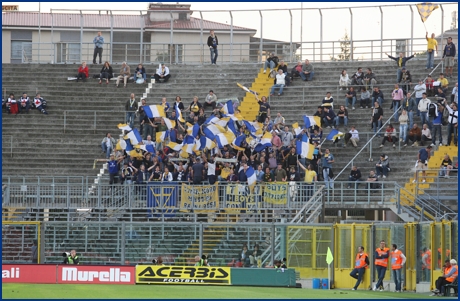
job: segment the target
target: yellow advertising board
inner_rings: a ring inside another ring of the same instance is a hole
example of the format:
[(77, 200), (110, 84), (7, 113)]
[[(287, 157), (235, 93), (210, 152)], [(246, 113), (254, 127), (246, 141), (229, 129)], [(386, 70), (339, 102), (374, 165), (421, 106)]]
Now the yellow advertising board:
[(181, 208), (185, 208), (183, 211), (193, 210), (195, 212), (213, 212), (219, 208), (218, 187), (217, 183), (213, 185), (205, 185), (201, 186), (195, 185), (182, 184), (181, 193)]
[(231, 268), (227, 267), (213, 267), (191, 266), (165, 266), (143, 265), (136, 265), (136, 284), (148, 283), (159, 284), (184, 284), (219, 285), (231, 285)]

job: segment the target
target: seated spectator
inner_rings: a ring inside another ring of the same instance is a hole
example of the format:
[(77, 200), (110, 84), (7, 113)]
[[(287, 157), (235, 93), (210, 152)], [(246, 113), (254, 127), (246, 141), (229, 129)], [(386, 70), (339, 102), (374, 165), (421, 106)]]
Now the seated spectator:
[[(425, 142), (428, 142), (429, 146), (432, 142), (432, 139), (431, 132), (427, 124), (423, 124), (423, 127), (421, 131), (421, 137), (419, 141), (421, 141), (419, 145), (424, 146)], [(411, 146), (418, 146), (418, 144), (414, 142), (415, 143)], [(416, 124), (413, 125), (416, 126)]]
[(5, 105), (7, 110), (8, 114), (18, 114), (19, 112), (19, 108), (18, 103), (13, 93), (11, 93)]
[(445, 78), (443, 73), (440, 73), (438, 78), (437, 81), (440, 82), (440, 87), (441, 87), (443, 92), (446, 93), (447, 93), (448, 87), (449, 82), (448, 82), (447, 78)]
[[(357, 182), (361, 181), (361, 173), (357, 166), (353, 166), (351, 170), (350, 175), (348, 179), (348, 181), (353, 182)], [(357, 189), (359, 184), (360, 183), (355, 183), (355, 189)], [(347, 188), (350, 189), (351, 187), (351, 183), (348, 183)]]
[(331, 92), (327, 92), (325, 97), (322, 101), (322, 105), (326, 105), (331, 107), (332, 109), (333, 107), (333, 100), (334, 102), (332, 95), (331, 97)]
[(124, 87), (126, 88), (127, 81), (131, 75), (130, 71), (130, 67), (128, 66), (126, 62), (123, 62), (121, 67), (120, 70), (119, 76), (117, 77), (116, 86), (118, 87), (121, 79), (122, 80), (123, 78)]
[(387, 155), (383, 154), (382, 154), (379, 159), (379, 160), (376, 165), (376, 173), (378, 177), (382, 177), (385, 179), (388, 175), (389, 170), (390, 172), (389, 160)]
[(23, 92), (23, 94), (21, 98), (19, 100), (19, 112), (22, 113), (28, 113), (30, 110), (31, 103), (29, 97), (28, 97), (26, 92)]
[(298, 61), (296, 66), (292, 68), (291, 72), (291, 76), (290, 80), (293, 81), (294, 79), (294, 77), (300, 77), (300, 73), (302, 73), (302, 62), (300, 61)]
[(361, 94), (360, 104), (360, 108), (367, 108), (372, 105), (370, 105), (370, 92), (364, 87), (360, 90), (362, 91)]
[(278, 72), (280, 69), (282, 70), (284, 75), (285, 75), (285, 82), (286, 82), (285, 86), (290, 86), (290, 77), (288, 73), (287, 65), (285, 64), (284, 60), (280, 60), (277, 70)]
[(82, 65), (78, 68), (77, 81), (78, 82), (81, 78), (85, 83), (86, 81), (86, 80), (89, 76), (89, 70), (86, 64), (86, 62), (82, 62)]
[(164, 63), (162, 63), (160, 68), (158, 68), (155, 75), (154, 74), (155, 81), (159, 83), (163, 82), (166, 83), (169, 79), (171, 77), (168, 66), (167, 68)]
[(242, 263), (242, 266), (245, 267), (249, 267), (250, 265), (250, 260), (249, 256), (250, 254), (246, 245), (243, 245), (242, 250), (238, 253), (237, 257), (237, 261)]
[(314, 74), (314, 69), (312, 65), (307, 58), (302, 66), (302, 72), (300, 73), (300, 77), (301, 77), (303, 81), (312, 81)]
[(211, 106), (212, 110), (214, 110), (216, 109), (217, 95), (214, 94), (213, 90), (210, 90), (208, 95), (206, 96), (205, 101), (203, 105), (205, 106), (203, 107), (210, 106)]
[(336, 126), (337, 128), (340, 124), (341, 121), (344, 125), (345, 126), (347, 126), (348, 122), (348, 110), (344, 107), (346, 106), (341, 105), (339, 111), (337, 112), (336, 121)]
[[(196, 96), (194, 96), (193, 100), (189, 107), (182, 112), (185, 112), (190, 111), (193, 116), (197, 116), (199, 115), (199, 111), (202, 107), (201, 103), (198, 102), (198, 97)], [(193, 122), (189, 122), (192, 123), (193, 125)]]
[(347, 90), (348, 88), (349, 83), (350, 85), (350, 80), (346, 70), (344, 70), (346, 69), (342, 70), (339, 80), (340, 91), (341, 90)]
[(427, 96), (434, 96), (435, 92), (434, 87), (434, 80), (433, 80), (431, 75), (428, 75), (426, 81), (425, 79), (426, 91)]
[(287, 174), (285, 170), (282, 167), (282, 163), (280, 162), (274, 172), (275, 181), (278, 182), (286, 182), (287, 178)]
[[(368, 178), (366, 179), (367, 185), (367, 189), (375, 189), (379, 188), (379, 184), (375, 182), (378, 182), (378, 178), (374, 171), (370, 171)], [(375, 191), (370, 191), (373, 192)]]
[(323, 118), (324, 123), (326, 126), (326, 128), (331, 128), (332, 125), (333, 127), (336, 121), (336, 116), (332, 108), (326, 106), (322, 109), (325, 111), (325, 114)]
[(106, 136), (107, 137), (104, 137), (101, 143), (102, 153), (106, 153), (106, 158), (108, 159), (116, 144), (116, 140), (112, 137), (111, 138), (111, 133), (107, 133)]
[(35, 98), (34, 99), (34, 105), (38, 110), (44, 114), (48, 114), (47, 110), (46, 112), (46, 107), (47, 103), (46, 100), (41, 97), (40, 98), (40, 93), (37, 93)]
[(364, 74), (361, 67), (360, 66), (357, 70), (357, 71), (351, 78), (352, 81), (351, 84), (357, 86), (362, 86), (363, 84)]
[(285, 123), (285, 118), (280, 114), (282, 113), (278, 112), (276, 117), (274, 121), (274, 128), (279, 131), (284, 127)]
[(351, 126), (351, 130), (349, 132), (350, 136), (349, 140), (353, 145), (356, 149), (359, 138), (359, 133), (356, 129), (355, 126)]
[(442, 177), (449, 178), (449, 173), (453, 168), (452, 160), (451, 160), (449, 155), (447, 154), (445, 154), (442, 162), (441, 163), (440, 170), (441, 168), (439, 175)]
[(284, 74), (282, 69), (278, 69), (278, 73), (276, 76), (276, 84), (275, 84), (271, 87), (270, 96), (273, 96), (275, 92), (275, 88), (279, 88), (279, 91), (278, 96), (281, 96), (283, 93), (283, 89), (285, 85), (285, 79), (286, 75)]
[(257, 267), (261, 267), (260, 265), (260, 261), (262, 253), (263, 252), (259, 249), (259, 245), (257, 243), (254, 247), (254, 250), (250, 252), (249, 258), (251, 267), (255, 267), (257, 264)]
[(141, 78), (143, 79), (143, 83), (147, 83), (147, 76), (146, 71), (142, 64), (139, 64), (137, 68), (135, 70), (135, 80), (137, 83), (137, 80)]
[(271, 52), (269, 55), (269, 56), (265, 62), (264, 67), (264, 72), (263, 72), (265, 75), (267, 67), (270, 67), (270, 72), (278, 65), (279, 59), (276, 55), (275, 57), (275, 53)]
[(401, 81), (401, 88), (403, 89), (404, 93), (405, 94), (411, 90), (411, 86), (412, 78), (410, 73), (409, 70), (405, 69), (407, 68), (405, 67), (402, 68)]
[(384, 97), (382, 91), (378, 88), (380, 87), (374, 87), (374, 89), (372, 93), (372, 103), (378, 102), (380, 106), (381, 108), (384, 100)]
[(350, 87), (349, 91), (345, 94), (345, 105), (348, 110), (349, 104), (350, 101), (352, 106), (353, 111), (355, 109), (356, 97), (356, 93), (353, 87)]
[(99, 84), (103, 83), (102, 82), (102, 79), (106, 79), (106, 84), (109, 84), (109, 80), (113, 77), (113, 69), (109, 62), (107, 61), (106, 61), (103, 66), (100, 72), (100, 76), (99, 74), (100, 79)]
[(373, 73), (371, 68), (367, 68), (367, 72), (364, 76), (363, 80), (364, 86), (367, 90), (369, 86), (372, 91), (374, 85), (378, 83), (377, 82), (375, 78), (375, 74)]
[(392, 124), (389, 124), (384, 134), (384, 136), (380, 146), (378, 147), (382, 148), (387, 140), (388, 141), (391, 143), (393, 143), (393, 148), (395, 148), (395, 143), (397, 140), (396, 133), (396, 129), (394, 128)]

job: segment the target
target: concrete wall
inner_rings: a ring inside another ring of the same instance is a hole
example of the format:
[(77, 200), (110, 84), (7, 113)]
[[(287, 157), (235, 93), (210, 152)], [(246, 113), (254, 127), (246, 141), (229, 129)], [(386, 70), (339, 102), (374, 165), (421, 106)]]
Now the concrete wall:
[(11, 57), (11, 31), (7, 30), (2, 30), (2, 62), (5, 63), (10, 63)]

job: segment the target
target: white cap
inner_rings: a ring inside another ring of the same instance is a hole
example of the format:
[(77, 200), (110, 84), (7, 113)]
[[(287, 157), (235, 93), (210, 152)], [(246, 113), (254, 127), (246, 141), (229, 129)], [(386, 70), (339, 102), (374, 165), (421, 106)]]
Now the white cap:
[(450, 262), (452, 265), (457, 265), (457, 261), (455, 259), (451, 259)]

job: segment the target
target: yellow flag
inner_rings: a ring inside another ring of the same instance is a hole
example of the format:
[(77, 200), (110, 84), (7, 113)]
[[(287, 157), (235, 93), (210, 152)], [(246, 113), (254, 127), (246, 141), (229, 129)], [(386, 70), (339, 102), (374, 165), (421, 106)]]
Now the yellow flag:
[(328, 265), (332, 263), (333, 261), (333, 256), (331, 251), (329, 247), (328, 246), (326, 261)]
[(420, 3), (416, 5), (421, 18), (422, 22), (425, 22), (431, 14), (435, 9), (439, 8), (439, 6), (435, 4), (431, 3)]

